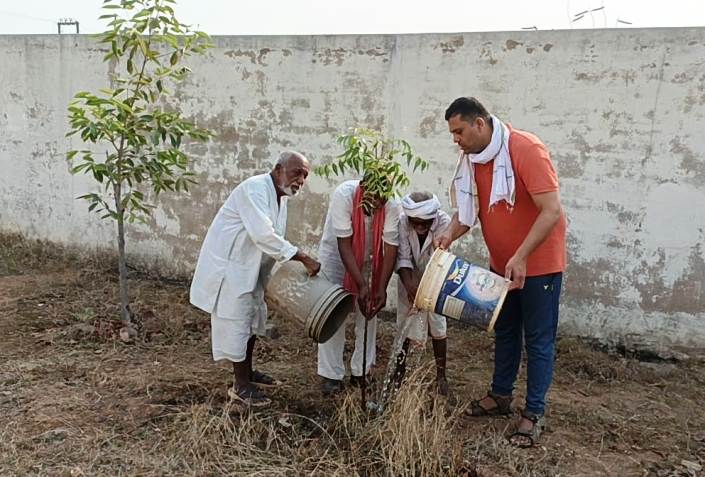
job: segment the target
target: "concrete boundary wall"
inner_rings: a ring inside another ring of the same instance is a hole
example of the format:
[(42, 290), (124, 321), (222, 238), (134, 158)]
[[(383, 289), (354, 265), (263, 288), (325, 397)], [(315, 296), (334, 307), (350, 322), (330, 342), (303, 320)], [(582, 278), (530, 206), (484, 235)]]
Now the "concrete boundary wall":
[[(448, 204), (446, 189), (457, 156), (443, 119), (444, 108), (458, 95), (476, 95), (498, 116), (539, 136), (548, 146), (561, 178), (562, 199), (569, 218), (569, 264), (562, 303), (561, 331), (660, 352), (705, 348), (705, 140), (705, 28), (683, 28), (354, 36), (214, 37), (216, 46), (206, 57), (192, 60), (193, 74), (172, 101), (201, 125), (215, 129), (219, 136), (207, 145), (188, 146), (199, 182), (188, 195), (165, 194), (156, 201), (158, 208), (149, 224), (129, 227), (128, 248), (132, 258), (160, 268), (165, 274), (190, 275), (209, 222), (232, 188), (246, 176), (269, 169), (280, 149), (298, 148), (316, 162), (331, 160), (339, 151), (334, 137), (351, 126), (374, 127), (406, 139), (433, 164), (429, 171), (414, 176), (414, 188), (433, 190)], [(114, 225), (87, 212), (87, 204), (73, 199), (95, 187), (89, 178), (70, 176), (63, 154), (80, 143), (67, 137), (66, 105), (76, 91), (98, 89), (106, 84), (109, 65), (102, 62), (103, 53), (88, 35), (0, 36), (0, 229), (92, 249), (112, 247)], [(289, 238), (315, 251), (333, 182), (313, 177), (303, 195), (291, 202)], [(478, 230), (455, 251), (479, 263), (486, 263), (486, 253)]]

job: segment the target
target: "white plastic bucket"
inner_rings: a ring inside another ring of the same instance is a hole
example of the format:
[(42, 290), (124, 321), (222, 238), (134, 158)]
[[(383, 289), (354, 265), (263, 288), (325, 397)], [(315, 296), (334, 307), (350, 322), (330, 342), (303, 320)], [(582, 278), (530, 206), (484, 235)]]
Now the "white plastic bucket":
[(418, 309), (432, 312), (492, 331), (508, 290), (509, 281), (495, 273), (473, 264), (444, 250), (437, 249), (428, 264), (420, 282), (414, 304)]
[(311, 278), (300, 263), (288, 261), (282, 264), (274, 269), (265, 289), (265, 299), (268, 306), (283, 316), (296, 318), (302, 325), (307, 335), (319, 343), (325, 343), (342, 326), (346, 318), (354, 310), (354, 297), (339, 285), (331, 283), (320, 274)]

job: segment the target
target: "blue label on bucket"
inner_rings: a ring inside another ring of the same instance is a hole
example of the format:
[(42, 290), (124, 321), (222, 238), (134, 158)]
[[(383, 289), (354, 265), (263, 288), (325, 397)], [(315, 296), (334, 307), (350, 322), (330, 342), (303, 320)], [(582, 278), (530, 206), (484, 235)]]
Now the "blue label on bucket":
[(498, 303), (505, 285), (503, 278), (489, 271), (471, 264), (461, 258), (455, 258), (447, 274), (437, 300), (435, 308), (436, 313), (462, 321), (484, 325), (488, 323)]

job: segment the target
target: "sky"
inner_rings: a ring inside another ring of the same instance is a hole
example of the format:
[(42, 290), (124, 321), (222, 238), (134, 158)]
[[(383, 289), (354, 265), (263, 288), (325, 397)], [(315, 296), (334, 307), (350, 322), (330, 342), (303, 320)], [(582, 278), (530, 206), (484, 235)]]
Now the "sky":
[[(245, 0), (177, 0), (177, 18), (212, 35), (282, 35), (394, 33), (434, 33), (488, 31), (509, 31), (527, 29), (611, 28), (705, 26), (705, 0), (499, 0)], [(57, 32), (57, 22), (61, 17), (79, 20), (80, 33), (97, 33), (104, 29), (100, 20), (102, 0), (0, 0), (0, 34), (51, 34)], [(63, 27), (65, 32), (73, 32), (73, 27)]]

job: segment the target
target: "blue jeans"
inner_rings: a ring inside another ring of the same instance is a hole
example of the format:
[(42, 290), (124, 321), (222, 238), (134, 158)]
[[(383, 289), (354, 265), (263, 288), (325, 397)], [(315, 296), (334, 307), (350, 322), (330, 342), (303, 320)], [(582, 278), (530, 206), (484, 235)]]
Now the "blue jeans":
[(559, 299), (562, 281), (562, 272), (541, 276), (527, 277), (523, 289), (510, 292), (507, 296), (495, 326), (495, 366), (492, 384), (492, 392), (505, 396), (512, 395), (521, 360), (523, 343), (525, 341), (527, 356), (527, 381), (526, 410), (532, 414), (544, 415), (545, 397), (552, 380), (555, 351), (555, 342), (559, 311)]

